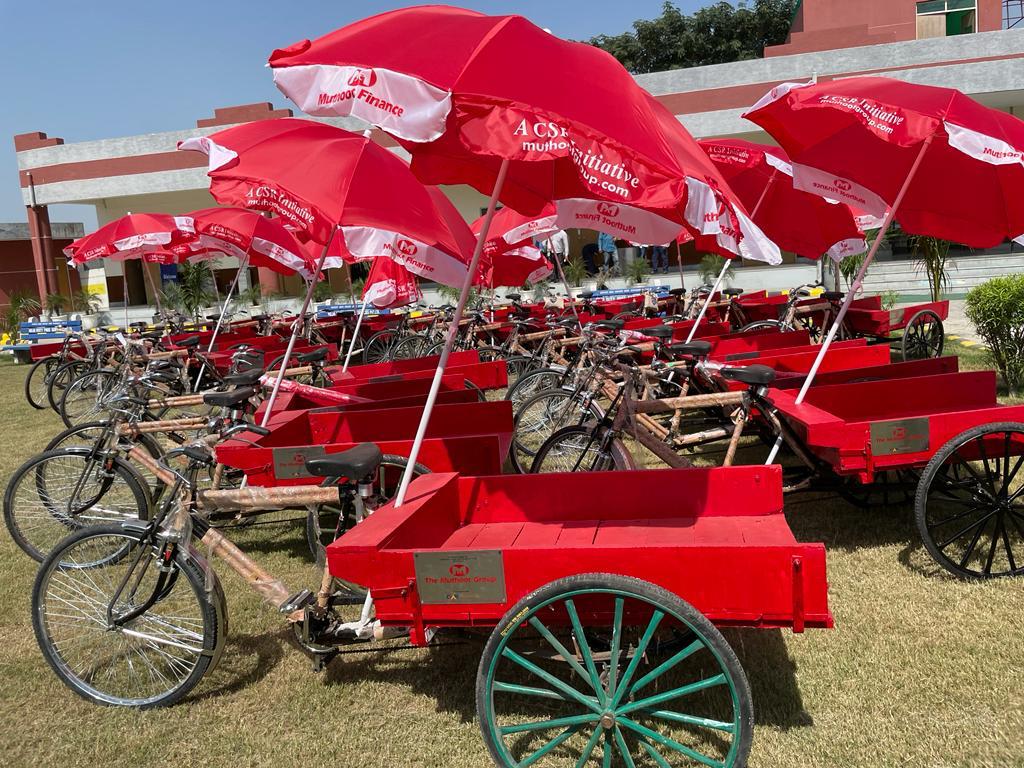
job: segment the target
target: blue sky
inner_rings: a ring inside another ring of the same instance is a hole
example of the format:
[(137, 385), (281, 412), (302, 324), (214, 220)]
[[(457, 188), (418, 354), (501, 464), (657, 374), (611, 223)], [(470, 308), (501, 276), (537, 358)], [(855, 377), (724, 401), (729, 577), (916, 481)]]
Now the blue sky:
[[(179, 0), (175, 3), (116, 0), (88, 3), (75, 0), (0, 1), (0, 71), (5, 72), (5, 108), (0, 111), (0, 141), (6, 142), (6, 151), (0, 152), (0, 221), (25, 221), (11, 136), (27, 131), (43, 131), (69, 142), (187, 128), (199, 118), (211, 116), (215, 107), (262, 101), (291, 107), (274, 87), (264, 64), (270, 51), (306, 37), (315, 38), (351, 21), (410, 3), (369, 1), (259, 0)], [(524, 2), (464, 2), (465, 6), (491, 13), (521, 13), (561, 37), (577, 39), (626, 31), (635, 19), (658, 16), (663, 0), (632, 0), (628, 3), (593, 0), (529, 0)], [(95, 222), (88, 209), (81, 206), (54, 206), (50, 220)], [(707, 0), (677, 0), (677, 5), (687, 12), (706, 4)]]

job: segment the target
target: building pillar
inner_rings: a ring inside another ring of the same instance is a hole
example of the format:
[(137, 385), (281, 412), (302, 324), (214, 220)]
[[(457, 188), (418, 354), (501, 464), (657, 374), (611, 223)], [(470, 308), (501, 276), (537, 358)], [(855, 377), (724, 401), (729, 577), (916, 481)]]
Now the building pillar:
[(258, 274), (260, 285), (261, 293), (265, 298), (282, 291), (281, 277), (278, 273), (271, 269), (267, 268), (258, 268)]
[(42, 212), (46, 212), (44, 206), (26, 206), (27, 219), (31, 240), (31, 245), (36, 275), (37, 289), (41, 306), (45, 304), (45, 296), (52, 291), (48, 289), (46, 256), (41, 222)]
[(46, 267), (46, 281), (49, 293), (60, 293), (59, 276), (56, 264), (55, 248), (52, 237), (51, 225), (47, 206), (39, 206), (40, 210), (40, 232), (43, 248), (44, 263)]

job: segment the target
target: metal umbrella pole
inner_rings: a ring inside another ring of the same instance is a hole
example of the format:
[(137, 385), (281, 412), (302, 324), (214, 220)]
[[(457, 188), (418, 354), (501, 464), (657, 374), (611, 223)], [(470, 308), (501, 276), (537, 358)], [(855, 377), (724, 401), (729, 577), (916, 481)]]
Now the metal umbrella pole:
[[(235, 277), (230, 286), (225, 298), (207, 348), (208, 353), (212, 351), (224, 319), (228, 305), (236, 288), (239, 283), (240, 277), (247, 266), (248, 259), (242, 259)], [(206, 363), (204, 362), (196, 379), (197, 384), (200, 380), (205, 371)]]
[(357, 320), (342, 369), (342, 372), (347, 371), (354, 349), (362, 322), (368, 305), (368, 299), (364, 297), (360, 312), (357, 318)]
[(403, 474), (398, 492), (394, 500), (394, 506), (399, 507), (404, 501), (416, 462), (429, 422), (432, 409), (437, 397), (446, 365), (454, 343), (487, 237), (488, 231), (496, 209), (496, 205), (507, 175), (510, 163), (509, 158), (503, 158), (499, 169), (474, 251), (460, 294), (457, 306), (446, 336), (445, 344), (440, 357), (408, 460), (407, 468)]
[[(687, 343), (692, 341), (694, 335), (709, 306), (714, 295), (718, 290), (720, 284), (723, 279), (730, 264), (731, 260), (727, 259), (720, 274), (706, 300), (686, 340)], [(778, 174), (778, 169), (773, 168), (772, 172), (761, 193), (757, 202), (750, 215), (751, 222), (757, 213), (766, 197), (768, 190)], [(681, 274), (682, 276), (681, 254), (680, 255), (679, 261)]]
[(292, 332), (281, 364), (281, 368), (274, 385), (260, 426), (265, 427), (269, 420), (286, 371), (299, 334), (303, 324), (303, 320), (312, 300), (316, 276), (320, 275), (327, 257), (330, 243), (339, 226), (335, 224), (325, 244), (312, 279), (309, 284), (301, 309), (292, 328)]
[[(930, 134), (924, 141), (904, 182), (892, 205), (885, 215), (877, 236), (863, 262), (849, 290), (839, 311), (833, 321), (823, 344), (795, 400), (796, 405), (802, 403), (828, 350), (844, 320), (848, 310), (861, 286), (867, 270), (874, 258), (916, 173), (934, 136)], [(776, 440), (765, 464), (772, 464), (782, 444), (781, 434)]]
[(145, 261), (143, 261), (142, 264), (143, 273), (153, 292), (155, 302), (156, 302), (158, 313), (162, 315), (162, 308), (160, 298), (160, 293), (157, 289), (152, 277), (150, 274)]

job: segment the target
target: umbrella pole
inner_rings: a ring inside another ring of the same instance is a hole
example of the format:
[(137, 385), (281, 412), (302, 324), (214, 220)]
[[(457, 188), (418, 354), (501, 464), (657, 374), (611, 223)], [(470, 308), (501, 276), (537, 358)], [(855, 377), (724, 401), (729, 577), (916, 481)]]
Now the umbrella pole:
[(145, 261), (141, 262), (145, 278), (146, 277), (151, 289), (153, 292), (158, 312), (158, 314), (162, 314), (162, 309), (159, 292), (156, 287), (151, 274), (150, 274)]
[(548, 241), (555, 265), (557, 269), (570, 303), (570, 307), (578, 323), (579, 317), (575, 304), (575, 299), (572, 291), (569, 286), (565, 276), (560, 255), (554, 249), (553, 244), (550, 239)]
[(705, 301), (686, 339), (687, 344), (691, 341), (714, 296), (718, 291), (720, 286), (731, 263), (731, 259), (725, 259), (723, 267)]
[[(848, 310), (861, 286), (867, 270), (874, 258), (917, 171), (934, 136), (929, 135), (924, 141), (910, 170), (893, 204), (887, 212), (877, 236), (862, 264), (839, 311), (834, 319), (824, 342), (795, 401), (796, 405), (802, 403), (828, 350), (844, 320)], [(782, 442), (781, 434), (775, 442), (765, 464), (770, 464), (774, 461)]]
[(685, 291), (684, 276), (682, 260), (682, 256), (681, 249), (678, 243), (676, 244), (677, 250), (677, 263), (680, 279), (680, 289)]
[(342, 369), (343, 373), (347, 371), (354, 349), (359, 332), (368, 304), (368, 300), (364, 297), (360, 312), (358, 316), (357, 320)]
[[(691, 341), (714, 295), (718, 290), (719, 285), (723, 279), (730, 264), (731, 260), (727, 259), (712, 291), (705, 302), (686, 340), (687, 344)], [(772, 172), (762, 191), (756, 204), (751, 213), (750, 218), (752, 222), (765, 199), (770, 186), (774, 181), (778, 173), (778, 169), (773, 168)], [(682, 274), (681, 253), (679, 257), (680, 275), (682, 281)]]
[[(238, 284), (242, 272), (246, 269), (247, 259), (243, 259), (239, 265), (236, 275), (227, 292), (207, 349), (207, 353), (212, 352), (216, 340), (222, 325), (224, 317), (232, 296)], [(206, 363), (204, 362), (196, 379), (197, 386), (200, 381), (202, 376), (205, 371)]]
[(408, 460), (394, 503), (395, 507), (402, 506), (429, 422), (432, 409), (437, 397), (446, 365), (458, 333), (459, 327), (487, 237), (490, 225), (496, 210), (496, 205), (509, 169), (510, 162), (508, 158), (503, 158), (499, 169), (474, 251), (460, 294), (459, 300), (449, 327), (445, 342), (431, 386)]
[(122, 261), (123, 294), (124, 296), (124, 327), (126, 334), (129, 327), (129, 295), (127, 271), (127, 262)]
[(291, 335), (281, 365), (280, 371), (276, 379), (261, 422), (260, 426), (265, 427), (271, 416), (273, 408), (288, 366), (288, 362), (294, 349), (297, 338), (302, 327), (302, 322), (311, 302), (316, 278), (321, 273), (328, 254), (329, 245), (338, 227), (336, 224), (332, 229), (325, 245), (313, 276), (310, 282), (298, 317), (293, 325)]

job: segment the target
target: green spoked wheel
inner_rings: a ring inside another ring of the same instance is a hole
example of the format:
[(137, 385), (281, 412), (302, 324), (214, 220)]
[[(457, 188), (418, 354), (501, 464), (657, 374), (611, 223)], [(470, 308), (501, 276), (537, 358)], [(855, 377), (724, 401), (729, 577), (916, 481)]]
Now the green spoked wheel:
[(676, 595), (640, 579), (608, 574), (586, 574), (557, 580), (521, 600), (509, 610), (490, 637), (483, 654), (477, 676), (477, 708), (484, 739), (495, 762), (501, 766), (743, 766), (749, 753), (754, 726), (750, 689), (738, 659), (716, 628), (699, 612)]

